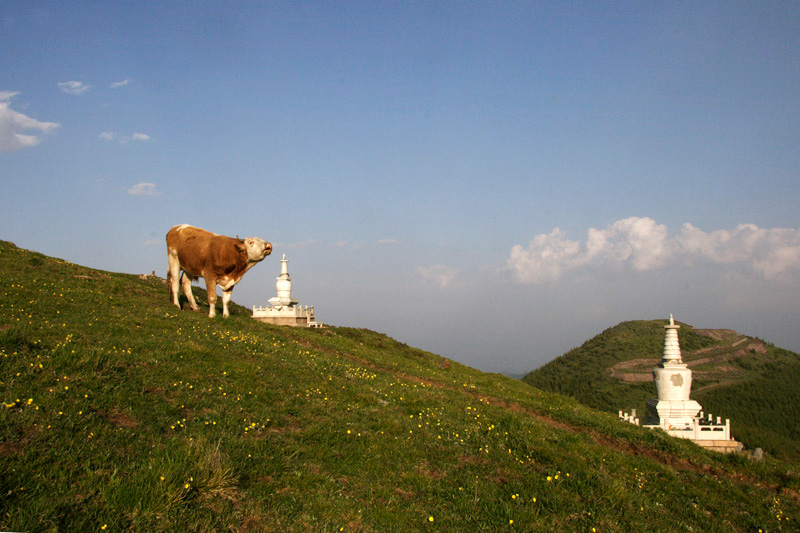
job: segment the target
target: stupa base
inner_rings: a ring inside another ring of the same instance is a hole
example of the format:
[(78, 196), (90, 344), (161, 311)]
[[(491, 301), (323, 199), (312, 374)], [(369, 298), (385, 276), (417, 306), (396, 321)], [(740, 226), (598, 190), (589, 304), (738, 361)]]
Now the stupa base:
[(656, 398), (651, 398), (646, 405), (652, 417), (655, 421), (651, 424), (665, 427), (672, 426), (676, 428), (692, 427), (696, 416), (701, 411), (702, 407), (696, 400), (660, 400)]

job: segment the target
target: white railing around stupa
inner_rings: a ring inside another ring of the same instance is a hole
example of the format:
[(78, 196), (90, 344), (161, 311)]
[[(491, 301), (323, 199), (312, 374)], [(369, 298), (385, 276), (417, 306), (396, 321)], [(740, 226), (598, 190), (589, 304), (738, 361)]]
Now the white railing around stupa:
[(661, 428), (671, 435), (692, 440), (730, 440), (730, 419), (725, 419), (724, 424), (721, 417), (716, 417), (716, 421), (711, 414), (699, 413), (699, 416), (692, 419), (692, 426), (684, 428), (678, 428), (669, 426), (651, 425), (641, 422), (641, 419), (636, 416), (635, 408), (630, 414), (619, 410), (618, 415), (620, 420), (645, 427), (654, 428)]
[(314, 306), (282, 306), (278, 307), (272, 306), (257, 306), (253, 305), (253, 315), (263, 315), (280, 311), (294, 311), (299, 316), (314, 316)]
[(305, 318), (307, 327), (318, 328), (326, 327), (323, 323), (316, 321), (315, 315), (314, 306), (283, 306), (279, 307), (269, 306), (255, 306), (254, 304), (253, 309), (252, 317), (257, 319), (261, 318), (276, 317), (292, 317)]

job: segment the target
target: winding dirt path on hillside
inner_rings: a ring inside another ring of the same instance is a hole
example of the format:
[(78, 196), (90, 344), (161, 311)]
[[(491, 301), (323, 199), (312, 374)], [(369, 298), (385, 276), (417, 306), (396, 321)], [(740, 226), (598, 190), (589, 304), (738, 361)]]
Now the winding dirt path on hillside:
[[(712, 346), (683, 354), (683, 358), (688, 367), (694, 370), (696, 379), (720, 379), (717, 383), (710, 384), (696, 390), (696, 392), (733, 383), (742, 378), (743, 370), (723, 363), (754, 354), (763, 355), (767, 354), (767, 347), (762, 341), (739, 334), (732, 330), (695, 330), (696, 332), (721, 342), (726, 340), (726, 344)], [(619, 362), (606, 370), (612, 378), (627, 382), (653, 382), (652, 368), (660, 362), (660, 358), (642, 358)], [(714, 370), (696, 370), (702, 365), (715, 365)]]
[[(622, 381), (631, 382), (643, 382), (652, 381), (652, 368), (661, 360), (657, 358), (642, 358), (640, 359), (635, 359), (620, 362), (606, 370), (611, 377)], [(630, 369), (638, 369), (633, 371)]]

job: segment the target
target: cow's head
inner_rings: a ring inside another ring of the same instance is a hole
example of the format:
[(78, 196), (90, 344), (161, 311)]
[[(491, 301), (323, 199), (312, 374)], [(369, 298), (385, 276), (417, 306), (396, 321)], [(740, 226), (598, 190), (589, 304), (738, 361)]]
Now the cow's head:
[(272, 253), (272, 244), (257, 237), (248, 237), (242, 241), (244, 245), (247, 254), (248, 262), (259, 262)]

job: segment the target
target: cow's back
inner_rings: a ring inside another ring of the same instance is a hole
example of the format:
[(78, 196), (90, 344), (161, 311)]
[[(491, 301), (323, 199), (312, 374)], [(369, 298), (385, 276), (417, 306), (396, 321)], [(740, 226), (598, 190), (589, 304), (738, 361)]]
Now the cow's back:
[(181, 269), (194, 276), (200, 276), (207, 262), (213, 259), (212, 244), (214, 238), (219, 236), (203, 229), (184, 224), (170, 229), (166, 237), (168, 253), (178, 258)]
[(184, 224), (172, 228), (167, 234), (167, 242), (168, 252), (176, 256), (179, 260), (181, 269), (193, 276), (204, 276), (213, 273), (215, 277), (226, 274), (244, 267), (244, 260), (236, 250), (235, 246), (237, 239), (213, 233), (203, 229)]

